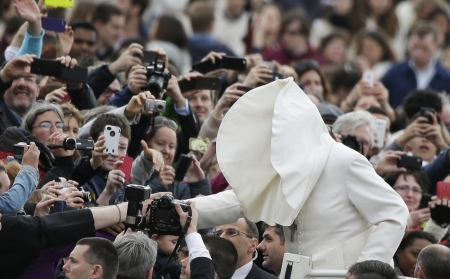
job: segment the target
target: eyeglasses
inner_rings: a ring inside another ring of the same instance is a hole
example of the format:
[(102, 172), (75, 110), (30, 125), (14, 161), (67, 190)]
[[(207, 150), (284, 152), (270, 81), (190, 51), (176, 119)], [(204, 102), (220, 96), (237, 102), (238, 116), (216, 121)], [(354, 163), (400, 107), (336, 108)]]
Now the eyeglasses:
[(410, 191), (411, 191), (416, 195), (420, 195), (424, 192), (421, 191), (423, 190), (418, 187), (412, 187), (400, 185), (395, 186), (393, 188), (399, 192), (408, 193)]
[(106, 88), (104, 92), (103, 93), (104, 96), (108, 96), (108, 97), (112, 95), (113, 94), (117, 95), (120, 91), (119, 90), (115, 90), (110, 88)]
[(226, 236), (234, 237), (240, 234), (242, 234), (251, 239), (254, 239), (251, 236), (243, 232), (233, 228), (227, 228), (229, 229), (221, 230), (217, 230), (212, 233), (213, 235), (221, 237), (224, 232)]
[(41, 128), (45, 131), (50, 131), (51, 127), (54, 126), (55, 126), (58, 131), (62, 132), (65, 126), (64, 123), (59, 122), (55, 124), (53, 124), (47, 121), (46, 121), (32, 127), (33, 128)]
[(161, 126), (165, 124), (169, 127), (177, 131), (178, 127), (178, 126), (173, 120), (163, 117), (159, 116), (157, 117), (156, 117), (154, 122), (154, 126), (157, 127)]

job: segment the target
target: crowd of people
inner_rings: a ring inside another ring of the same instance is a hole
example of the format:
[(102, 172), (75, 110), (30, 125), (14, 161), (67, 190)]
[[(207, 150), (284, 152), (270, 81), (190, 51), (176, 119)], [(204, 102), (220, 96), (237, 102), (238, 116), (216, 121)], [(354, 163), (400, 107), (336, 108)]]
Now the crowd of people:
[[(283, 255), (289, 252), (313, 257), (313, 268), (348, 269), (347, 278), (397, 278), (450, 279), (450, 187), (450, 83), (450, 0), (175, 0), (155, 0), (73, 1), (73, 7), (61, 8), (45, 5), (45, 0), (2, 0), (0, 4), (0, 223), (0, 278), (155, 278), (160, 271), (164, 278), (270, 279), (282, 275)], [(167, 194), (190, 205), (191, 216), (176, 203), (175, 208), (187, 236), (178, 246), (179, 236), (126, 230), (128, 202), (125, 193), (128, 184), (150, 186), (152, 194), (143, 204), (143, 214), (152, 202)], [(337, 245), (347, 257), (344, 243), (365, 234), (365, 244), (338, 264), (318, 260), (327, 251), (335, 254)], [(54, 67), (70, 75), (35, 75), (39, 59), (52, 61)], [(64, 19), (64, 31), (44, 30), (42, 18)], [(116, 127), (120, 136), (111, 153), (105, 128)], [(178, 177), (177, 160), (191, 158), (184, 177)], [(192, 69), (204, 62), (222, 66), (202, 72)], [(241, 58), (243, 67), (221, 63), (230, 57)], [(92, 143), (91, 148), (66, 148), (72, 139), (75, 143)], [(214, 80), (213, 88), (197, 86), (195, 80)], [(160, 112), (147, 106), (161, 100), (166, 103)], [(73, 77), (78, 69), (86, 69), (86, 77)], [(193, 88), (185, 89), (185, 84), (196, 84)]]

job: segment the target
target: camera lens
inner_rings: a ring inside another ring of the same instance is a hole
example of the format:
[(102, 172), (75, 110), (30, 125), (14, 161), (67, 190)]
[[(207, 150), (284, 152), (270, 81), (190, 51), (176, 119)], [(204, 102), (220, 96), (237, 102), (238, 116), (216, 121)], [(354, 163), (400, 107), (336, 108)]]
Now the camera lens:
[(110, 134), (111, 137), (114, 137), (115, 136), (115, 132), (113, 131), (111, 131)]
[(157, 110), (162, 111), (164, 108), (165, 107), (161, 104), (158, 104), (157, 106)]
[(73, 138), (67, 137), (69, 138), (66, 138), (63, 144), (65, 150), (74, 150), (76, 147), (76, 140)]

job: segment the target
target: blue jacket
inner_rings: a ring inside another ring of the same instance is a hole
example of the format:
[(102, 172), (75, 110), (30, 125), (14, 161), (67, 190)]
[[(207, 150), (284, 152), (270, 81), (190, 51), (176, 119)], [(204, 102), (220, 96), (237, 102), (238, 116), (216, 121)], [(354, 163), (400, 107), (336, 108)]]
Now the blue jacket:
[(189, 45), (189, 50), (192, 60), (192, 65), (200, 62), (202, 58), (212, 51), (219, 52), (224, 52), (228, 56), (236, 56), (232, 50), (209, 34), (203, 33), (196, 33), (190, 38)]
[(433, 162), (423, 167), (423, 171), (427, 174), (430, 180), (429, 190), (428, 193), (434, 195), (436, 194), (436, 186), (437, 182), (444, 180), (446, 176), (450, 174), (450, 149), (446, 149), (440, 153)]
[[(409, 65), (408, 60), (394, 65), (388, 71), (381, 80), (384, 85), (389, 91), (389, 102), (394, 109), (401, 105), (405, 96), (409, 93), (417, 88), (417, 82), (415, 74), (413, 70)], [(439, 60), (436, 64), (436, 72), (429, 84), (428, 87), (434, 90), (450, 92), (450, 72), (443, 68)]]
[(16, 177), (14, 183), (10, 189), (0, 196), (0, 213), (4, 216), (12, 216), (16, 215), (19, 210), (23, 207), (26, 201), (37, 186), (39, 179), (38, 171), (33, 167), (28, 165), (24, 165)]
[[(85, 191), (90, 192), (92, 198), (95, 202), (106, 187), (107, 177), (108, 177), (109, 171), (104, 170), (102, 167), (98, 167), (95, 171), (95, 176), (90, 179), (87, 183), (82, 186)], [(117, 190), (111, 198), (108, 204), (116, 204), (123, 201), (124, 195), (124, 186)]]

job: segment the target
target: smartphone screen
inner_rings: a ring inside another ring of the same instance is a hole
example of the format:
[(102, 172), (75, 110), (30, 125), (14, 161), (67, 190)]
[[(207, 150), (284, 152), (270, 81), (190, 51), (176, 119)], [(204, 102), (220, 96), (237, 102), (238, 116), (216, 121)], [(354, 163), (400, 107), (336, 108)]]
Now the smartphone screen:
[(118, 169), (122, 171), (125, 175), (125, 180), (127, 184), (129, 184), (131, 179), (131, 171), (133, 162), (133, 158), (128, 156), (124, 156), (119, 158), (121, 159), (119, 160), (123, 161), (123, 164), (120, 165)]

